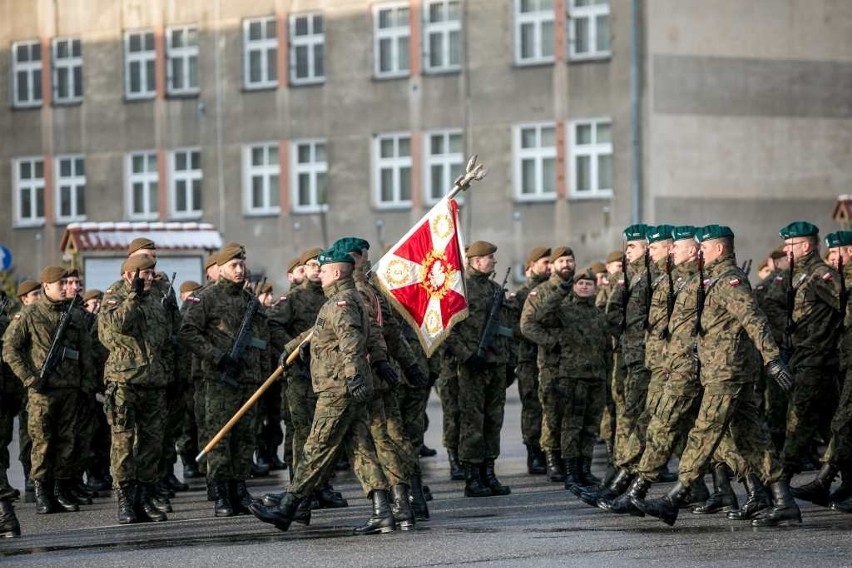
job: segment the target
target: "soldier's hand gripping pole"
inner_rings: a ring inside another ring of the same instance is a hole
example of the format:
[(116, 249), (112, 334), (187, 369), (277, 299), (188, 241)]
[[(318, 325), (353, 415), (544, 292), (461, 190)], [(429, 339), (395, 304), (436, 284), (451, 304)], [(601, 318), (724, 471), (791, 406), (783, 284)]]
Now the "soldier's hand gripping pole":
[(195, 459), (199, 463), (230, 431), (234, 426), (244, 415), (249, 410), (283, 373), (286, 367), (289, 367), (299, 356), (301, 346), (309, 342), (313, 332), (309, 332), (306, 336), (299, 345), (299, 346), (292, 351), (287, 358), (284, 366), (279, 366), (260, 386), (235, 414), (205, 446)]

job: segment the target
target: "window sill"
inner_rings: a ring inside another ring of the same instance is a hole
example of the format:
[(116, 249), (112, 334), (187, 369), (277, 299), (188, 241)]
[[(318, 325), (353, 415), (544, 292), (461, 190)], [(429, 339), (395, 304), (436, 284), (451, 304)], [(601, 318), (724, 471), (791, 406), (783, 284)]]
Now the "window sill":
[(403, 79), (407, 79), (412, 75), (407, 71), (403, 73), (396, 73), (380, 75), (373, 74), (373, 80), (379, 82), (396, 80)]
[(26, 103), (28, 104), (13, 103), (12, 110), (26, 111), (31, 110), (36, 110), (40, 109), (43, 105), (43, 101), (39, 101), (36, 103)]
[(294, 207), (292, 210), (292, 214), (297, 215), (323, 214), (328, 211), (328, 205), (319, 205), (321, 206), (303, 207)]
[(274, 91), (279, 87), (277, 82), (270, 84), (247, 85), (243, 84), (242, 88), (242, 92), (249, 93), (255, 92)]
[(42, 218), (35, 220), (16, 220), (13, 225), (14, 229), (40, 228), (45, 226), (45, 220)]
[(603, 200), (609, 200), (613, 198), (613, 192), (611, 191), (607, 192), (602, 191), (589, 194), (583, 194), (571, 193), (566, 197), (570, 201), (580, 201)]
[(150, 94), (129, 96), (125, 94), (124, 99), (124, 103), (135, 103), (148, 102), (152, 101), (156, 99), (156, 93), (152, 93)]
[(550, 59), (540, 59), (528, 61), (513, 61), (513, 67), (518, 68), (531, 68), (549, 66), (553, 66), (555, 63), (555, 57)]

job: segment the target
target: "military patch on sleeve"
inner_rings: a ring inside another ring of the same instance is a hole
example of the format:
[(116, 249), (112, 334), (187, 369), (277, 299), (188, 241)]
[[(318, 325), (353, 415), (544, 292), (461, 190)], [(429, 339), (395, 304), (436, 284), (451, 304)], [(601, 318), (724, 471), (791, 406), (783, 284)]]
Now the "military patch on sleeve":
[(345, 307), (348, 305), (347, 301), (343, 300), (339, 301), (337, 301), (336, 304), (339, 307)]
[(277, 303), (282, 303), (287, 301), (288, 300), (288, 296), (284, 295), (286, 296), (282, 296), (278, 299)]
[(105, 292), (105, 295), (111, 294), (113, 292), (112, 288), (108, 288)]
[(763, 290), (765, 287), (762, 285), (757, 285), (755, 288), (755, 290)]
[(620, 279), (617, 281), (617, 285), (621, 287), (624, 287), (625, 283), (625, 281), (624, 279)]
[(741, 282), (740, 279), (736, 278), (732, 278), (734, 279), (729, 280), (729, 285), (733, 287), (737, 287), (739, 286)]
[(509, 294), (509, 298), (514, 298), (516, 297), (516, 293), (514, 292), (513, 292)]
[(18, 313), (13, 316), (13, 319), (18, 320), (20, 320), (22, 318), (22, 314)]
[(531, 291), (529, 294), (529, 296), (537, 296), (537, 292), (535, 291)]
[(112, 299), (108, 300), (107, 299), (106, 303), (111, 306), (118, 304), (119, 303), (115, 300), (110, 300)]
[(785, 279), (781, 276), (777, 276), (774, 278), (774, 282), (777, 283), (782, 283), (784, 280)]
[(193, 304), (197, 304), (201, 302), (201, 299), (195, 296), (188, 296), (185, 301)]
[(822, 278), (824, 281), (828, 281), (832, 280), (832, 276), (831, 272), (825, 272), (827, 273), (823, 274)]

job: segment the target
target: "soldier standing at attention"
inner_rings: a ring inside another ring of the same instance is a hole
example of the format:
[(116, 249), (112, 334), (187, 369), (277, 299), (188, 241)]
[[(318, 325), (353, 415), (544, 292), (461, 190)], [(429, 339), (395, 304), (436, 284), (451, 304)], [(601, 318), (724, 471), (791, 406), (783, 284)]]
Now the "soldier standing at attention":
[[(175, 364), (175, 372), (179, 374), (179, 382), (185, 387), (181, 394), (186, 409), (180, 435), (177, 440), (176, 446), (183, 465), (183, 479), (190, 479), (202, 477), (194, 458), (199, 453), (199, 429), (195, 409), (195, 382), (192, 378), (192, 357), (176, 357)], [(181, 320), (189, 307), (197, 301), (194, 295), (201, 287), (200, 283), (190, 280), (185, 280), (179, 288), (179, 292), (181, 304), (179, 316)]]
[[(27, 397), (25, 390), (21, 385), (19, 380), (15, 378), (16, 384), (20, 391), (21, 403), (21, 408), (18, 415), (19, 421), (19, 460), (23, 467), (26, 497), (26, 502), (31, 502), (34, 489), (32, 479), (30, 475), (31, 469), (32, 440), (29, 434), (27, 426), (28, 422)], [(16, 297), (24, 307), (34, 303), (42, 297), (42, 286), (40, 282), (29, 280), (25, 280), (19, 284), (16, 293)], [(10, 373), (14, 378), (14, 373)]]
[[(459, 391), (458, 398), (460, 413), (459, 456), (465, 471), (465, 497), (479, 497), (510, 494), (510, 488), (500, 483), (495, 473), (495, 461), (500, 452), (500, 439), (506, 396), (506, 367), (509, 360), (509, 344), (507, 336), (495, 332), (489, 346), (480, 343), (487, 324), (492, 301), (502, 292), (499, 285), (490, 279), (496, 265), (495, 253), (498, 247), (486, 241), (476, 241), (470, 245), (467, 255), (469, 265), (465, 277), (469, 317), (458, 324), (448, 338), (447, 343), (459, 362), (458, 383)], [(500, 325), (507, 326), (508, 319), (505, 312), (498, 315)]]
[(529, 252), (526, 261), (527, 280), (513, 293), (509, 295), (509, 303), (518, 322), (515, 332), (518, 355), (517, 373), (518, 389), (522, 407), (521, 414), (521, 428), (522, 438), (527, 450), (527, 469), (529, 474), (546, 474), (546, 460), (540, 444), (542, 425), (542, 409), (539, 397), (539, 373), (537, 363), (537, 345), (523, 337), (520, 330), (520, 317), (529, 293), (540, 284), (546, 281), (550, 275), (550, 249), (546, 247), (536, 247)]
[[(66, 271), (59, 266), (47, 266), (40, 274), (44, 296), (15, 315), (3, 338), (3, 358), (27, 390), (29, 416), (27, 427), (32, 440), (31, 475), (34, 484), (37, 514), (56, 512), (57, 507), (67, 511), (79, 511), (77, 503), (69, 493), (68, 487), (73, 475), (77, 414), (80, 403), (80, 397), (94, 392), (95, 382), (91, 341), (81, 310), (72, 309), (66, 294)], [(59, 343), (59, 354), (53, 369), (43, 369), (62, 316), (67, 317), (67, 323)], [(41, 371), (48, 371), (44, 377), (40, 378)]]
[[(236, 243), (228, 243), (217, 253), (219, 278), (216, 284), (197, 293), (198, 302), (190, 306), (185, 315), (179, 334), (180, 342), (200, 359), (200, 370), (204, 378), (206, 432), (212, 435), (220, 429), (254, 392), (257, 386), (268, 376), (269, 362), (266, 351), (269, 337), (267, 321), (255, 297), (244, 288), (246, 276), (246, 257), (244, 248)], [(253, 500), (246, 487), (252, 464), (257, 432), (257, 410), (253, 406), (208, 456), (207, 475), (215, 489), (214, 515), (218, 517), (227, 517), (247, 512)], [(247, 334), (245, 344), (240, 353), (230, 353), (242, 327)]]
[(156, 261), (148, 255), (136, 255), (127, 259), (122, 265), (122, 281), (114, 284), (106, 291), (102, 311), (98, 319), (99, 336), (109, 352), (105, 367), (105, 410), (112, 433), (111, 458), (113, 481), (118, 500), (118, 522), (123, 525), (141, 520), (164, 521), (168, 517), (154, 502), (156, 484), (160, 478), (160, 462), (166, 417), (166, 367), (164, 353), (170, 353), (171, 330), (166, 310), (153, 286)]

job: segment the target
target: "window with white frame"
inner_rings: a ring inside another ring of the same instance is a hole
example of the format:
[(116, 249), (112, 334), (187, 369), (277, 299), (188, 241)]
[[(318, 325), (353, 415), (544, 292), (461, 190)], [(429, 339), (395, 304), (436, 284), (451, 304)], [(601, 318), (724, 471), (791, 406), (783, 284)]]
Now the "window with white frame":
[(374, 181), (376, 205), (381, 208), (406, 207), (411, 205), (411, 170), (412, 166), (410, 134), (384, 134), (376, 137), (374, 141)]
[(273, 88), (277, 86), (277, 23), (275, 17), (249, 19), (243, 21), (244, 59), (244, 86), (248, 89), (254, 89)]
[(291, 143), (291, 190), (293, 211), (299, 213), (308, 213), (324, 211), (327, 207), (327, 177), (328, 167), (325, 140), (299, 140)]
[(607, 119), (575, 121), (570, 124), (570, 141), (571, 197), (611, 197), (613, 190), (613, 150), (611, 134), (611, 121)]
[(609, 57), (611, 53), (610, 42), (610, 26), (609, 22), (610, 10), (609, 0), (571, 0), (569, 11), (569, 57), (574, 60), (601, 58)]
[(199, 218), (202, 213), (202, 174), (200, 149), (180, 149), (172, 152), (170, 163), (170, 187), (171, 217), (176, 218)]
[(410, 32), (408, 3), (403, 4), (380, 4), (374, 7), (374, 66), (375, 76), (379, 78), (387, 78), (407, 76), (409, 72), (409, 50)]
[(444, 197), (453, 186), (455, 179), (462, 173), (464, 168), (463, 143), (461, 130), (447, 130), (426, 133), (425, 156), (425, 202), (430, 205), (434, 204)]
[(158, 193), (159, 185), (157, 152), (151, 151), (127, 154), (125, 166), (127, 185), (128, 218), (135, 220), (156, 220), (159, 216), (159, 210)]
[(521, 125), (514, 127), (514, 133), (515, 195), (517, 200), (523, 201), (542, 200), (549, 200), (554, 198), (556, 194), (556, 158), (555, 125), (551, 123)]
[(155, 37), (153, 31), (125, 32), (125, 98), (130, 99), (145, 99), (154, 98), (156, 93), (155, 52)]
[(44, 191), (45, 187), (44, 172), (44, 162), (42, 158), (20, 158), (13, 161), (13, 174), (15, 187), (16, 207), (16, 224), (20, 226), (44, 224)]
[(58, 156), (55, 161), (56, 165), (56, 181), (55, 185), (56, 197), (55, 201), (56, 213), (56, 221), (60, 223), (66, 223), (85, 220), (85, 193), (86, 181), (84, 159), (83, 155), (68, 155), (66, 156)]
[(460, 70), (461, 48), (461, 25), (460, 8), (461, 0), (428, 0), (424, 5), (423, 31), (424, 43), (424, 67), (425, 71), (434, 73)]
[(310, 14), (292, 14), (289, 19), (290, 61), (290, 82), (295, 85), (310, 84), (323, 82), (325, 78), (324, 63), (324, 22), (322, 14), (314, 13)]
[(13, 106), (18, 108), (36, 107), (42, 105), (42, 64), (41, 43), (37, 40), (12, 43), (12, 53), (13, 98)]
[(515, 63), (519, 65), (549, 63), (554, 61), (554, 25), (555, 13), (553, 0), (514, 0), (515, 8)]
[(280, 169), (279, 160), (279, 148), (277, 143), (267, 143), (243, 146), (244, 197), (244, 211), (250, 215), (268, 215), (280, 213), (279, 184)]
[(198, 60), (199, 54), (198, 31), (196, 26), (169, 27), (166, 33), (167, 39), (166, 46), (167, 68), (167, 90), (170, 95), (193, 95), (199, 92)]
[(52, 41), (52, 51), (54, 102), (58, 104), (68, 104), (82, 101), (83, 93), (83, 65), (81, 40), (70, 38), (57, 38)]

